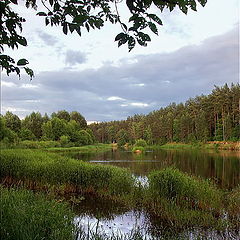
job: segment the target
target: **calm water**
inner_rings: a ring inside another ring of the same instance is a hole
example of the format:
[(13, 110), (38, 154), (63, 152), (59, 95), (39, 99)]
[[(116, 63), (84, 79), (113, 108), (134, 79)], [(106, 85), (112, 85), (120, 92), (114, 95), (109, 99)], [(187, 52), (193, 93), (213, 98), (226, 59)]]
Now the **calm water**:
[[(212, 179), (220, 188), (227, 189), (231, 189), (240, 184), (240, 152), (222, 151), (216, 152), (216, 151), (184, 150), (165, 150), (149, 151), (144, 154), (137, 155), (129, 151), (113, 149), (103, 153), (85, 154), (74, 152), (68, 154), (72, 157), (97, 164), (107, 164), (127, 168), (136, 176), (143, 180), (147, 181), (147, 174), (152, 171), (161, 169), (169, 166), (173, 166), (187, 173), (205, 178)], [(221, 233), (214, 231), (199, 229), (186, 229), (176, 232), (173, 226), (166, 226), (156, 218), (148, 213), (140, 210), (131, 209), (100, 199), (92, 198), (88, 197), (78, 205), (74, 206), (76, 214), (75, 221), (88, 231), (89, 227), (93, 231), (101, 231), (110, 236), (112, 233), (125, 234), (130, 234), (133, 229), (139, 229), (147, 239), (239, 239), (237, 234), (227, 232)]]
[(166, 150), (148, 151), (144, 154), (136, 154), (129, 151), (120, 150), (116, 149), (112, 149), (112, 151), (101, 153), (82, 154), (76, 152), (70, 153), (71, 157), (99, 164), (107, 164), (127, 168), (135, 175), (144, 178), (149, 172), (167, 167), (168, 166), (173, 166), (184, 172), (197, 176), (202, 176), (200, 177), (211, 179), (221, 188), (226, 189), (230, 189), (240, 184), (240, 152), (226, 151), (218, 151), (220, 152), (212, 151), (190, 150)]

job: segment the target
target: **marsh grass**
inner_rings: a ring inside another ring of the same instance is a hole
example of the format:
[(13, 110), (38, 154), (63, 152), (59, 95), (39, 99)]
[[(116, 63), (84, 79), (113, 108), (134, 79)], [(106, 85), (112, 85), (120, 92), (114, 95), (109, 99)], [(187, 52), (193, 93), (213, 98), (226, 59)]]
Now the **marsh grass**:
[(156, 198), (163, 198), (173, 202), (179, 205), (195, 209), (208, 210), (217, 210), (222, 208), (222, 193), (217, 187), (207, 180), (197, 179), (196, 178), (183, 173), (177, 169), (171, 168), (167, 168), (160, 171), (152, 172), (149, 176), (149, 187), (150, 195)]
[(70, 147), (66, 148), (62, 147), (51, 147), (47, 149), (47, 151), (52, 152), (77, 152), (86, 153), (97, 152), (106, 151), (112, 149), (112, 144), (100, 144), (99, 142), (99, 144), (83, 146), (79, 147)]
[(53, 240), (69, 240), (73, 240), (76, 230), (73, 221), (73, 214), (66, 203), (58, 203), (54, 200), (46, 199), (46, 197), (40, 194), (33, 194), (32, 192), (25, 190), (5, 189), (0, 186), (0, 213), (1, 217), (0, 226), (0, 239), (9, 240), (40, 240), (44, 239)]
[(193, 149), (206, 149), (225, 150), (235, 150), (239, 151), (240, 149), (240, 144), (237, 142), (225, 142), (217, 141), (214, 141), (210, 142), (200, 142), (182, 143), (168, 143), (161, 145), (153, 145), (149, 147), (152, 149)]
[(226, 212), (231, 220), (229, 228), (233, 228), (238, 229), (239, 236), (240, 234), (240, 185), (234, 189), (230, 192), (225, 195), (225, 198)]
[[(164, 223), (165, 227), (173, 227), (177, 229), (183, 229), (189, 226), (196, 226), (206, 228), (225, 229), (230, 226), (233, 229), (239, 228), (239, 214), (240, 193), (239, 188), (225, 195), (214, 185), (208, 181), (187, 175), (174, 168), (168, 168), (151, 173), (148, 177), (149, 181), (148, 184), (144, 185), (137, 183), (129, 171), (124, 169), (107, 165), (101, 165), (88, 163), (61, 156), (56, 153), (48, 152), (41, 150), (19, 149), (7, 149), (1, 151), (0, 172), (0, 178), (5, 186), (17, 185), (27, 187), (36, 190), (45, 189), (47, 193), (56, 192), (65, 195), (69, 193), (86, 193), (96, 197), (105, 197), (106, 202), (108, 198), (112, 200), (117, 204), (122, 204), (128, 207), (136, 209), (145, 209), (149, 214), (150, 218), (158, 218)], [(226, 212), (228, 213), (227, 219), (223, 216)]]
[(15, 179), (27, 184), (29, 181), (32, 185), (34, 181), (38, 185), (47, 186), (57, 186), (65, 188), (66, 192), (70, 187), (70, 190), (96, 192), (109, 194), (122, 195), (131, 192), (134, 184), (134, 179), (128, 170), (111, 166), (106, 166), (88, 163), (61, 156), (57, 154), (37, 150), (21, 149), (1, 150), (0, 175), (2, 181), (10, 176)]
[[(76, 238), (78, 240), (146, 240), (150, 239), (146, 237), (144, 231), (144, 230), (139, 227), (136, 227), (132, 229), (129, 233), (123, 233), (119, 231), (114, 231), (106, 233), (106, 232), (99, 230), (98, 224), (97, 222), (97, 226), (88, 224), (87, 229), (85, 229), (80, 225), (78, 226), (78, 230)], [(155, 238), (151, 238), (151, 240), (155, 240)]]

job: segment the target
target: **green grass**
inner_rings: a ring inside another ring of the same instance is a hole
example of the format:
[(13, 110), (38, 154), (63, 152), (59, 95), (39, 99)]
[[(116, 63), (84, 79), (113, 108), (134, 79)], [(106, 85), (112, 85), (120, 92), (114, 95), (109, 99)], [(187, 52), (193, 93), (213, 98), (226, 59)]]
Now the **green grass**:
[(134, 180), (131, 174), (128, 170), (116, 167), (88, 163), (61, 156), (55, 153), (51, 153), (38, 150), (20, 149), (11, 149), (7, 150), (1, 150), (0, 173), (0, 179), (7, 181), (8, 176), (15, 180), (19, 180), (24, 186), (35, 183), (39, 186), (60, 186), (66, 191), (68, 191), (68, 187), (71, 191), (86, 191), (119, 195), (125, 194), (131, 192), (134, 184)]
[(66, 203), (58, 203), (54, 200), (48, 200), (45, 196), (38, 194), (33, 194), (32, 192), (25, 190), (5, 189), (0, 186), (0, 214), (1, 218), (0, 225), (0, 239), (9, 240), (41, 240), (45, 239), (52, 240), (74, 240), (75, 228), (73, 221), (73, 214)]
[(112, 149), (112, 145), (110, 144), (97, 144), (93, 145), (90, 145), (78, 147), (71, 147), (67, 148), (59, 147), (47, 148), (47, 151), (52, 152), (77, 152), (86, 153), (97, 152), (106, 151)]
[(193, 177), (183, 173), (177, 169), (171, 168), (167, 168), (160, 171), (156, 171), (149, 174), (149, 190), (152, 196), (156, 198), (158, 197), (167, 199), (174, 202), (187, 206), (194, 209), (218, 209), (222, 207), (222, 192), (215, 186), (207, 180), (197, 179)]
[[(63, 194), (72, 193), (87, 193), (97, 197), (102, 196), (113, 199), (117, 204), (122, 203), (130, 208), (143, 209), (148, 211), (150, 215), (156, 216), (163, 221), (166, 226), (170, 227), (173, 223), (176, 228), (182, 228), (190, 226), (207, 227), (213, 227), (217, 229), (223, 229), (227, 224), (233, 229), (239, 226), (239, 218), (240, 214), (238, 206), (240, 205), (240, 197), (238, 188), (228, 194), (224, 193), (211, 183), (185, 174), (174, 168), (169, 168), (149, 174), (149, 185), (144, 186), (136, 184), (131, 174), (128, 170), (107, 165), (92, 164), (61, 156), (56, 153), (41, 150), (19, 149), (7, 149), (1, 150), (0, 171), (0, 179), (5, 186), (20, 185), (31, 189), (52, 191)], [(224, 219), (220, 217), (226, 210), (229, 214), (228, 218)]]
[(240, 145), (235, 142), (210, 142), (206, 143), (200, 142), (196, 142), (194, 143), (167, 143), (163, 145), (154, 145), (149, 147), (152, 149), (160, 149), (158, 148), (165, 149), (210, 149), (227, 150), (234, 150), (239, 151), (240, 149)]

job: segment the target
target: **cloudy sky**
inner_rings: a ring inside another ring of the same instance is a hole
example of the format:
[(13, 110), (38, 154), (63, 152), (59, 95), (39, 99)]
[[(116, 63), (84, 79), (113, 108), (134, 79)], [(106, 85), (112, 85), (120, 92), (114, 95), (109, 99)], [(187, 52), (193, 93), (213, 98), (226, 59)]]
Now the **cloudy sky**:
[[(78, 111), (89, 121), (104, 121), (124, 119), (134, 114), (145, 114), (174, 102), (179, 103), (197, 95), (210, 93), (214, 85), (221, 86), (226, 83), (230, 84), (239, 82), (239, 18), (238, 13), (239, 9), (238, 0), (208, 0), (207, 5), (203, 8), (199, 6), (198, 12), (191, 12), (186, 16), (177, 10), (170, 12), (158, 13), (163, 22), (163, 26), (159, 30), (159, 36), (152, 36), (152, 41), (148, 47), (136, 47), (130, 54), (125, 46), (118, 48), (114, 38), (121, 30), (119, 26), (106, 25), (104, 29), (85, 33), (80, 39), (76, 34), (66, 36), (57, 28), (45, 27), (43, 18), (35, 16), (34, 10), (25, 9), (21, 4), (17, 7), (17, 11), (28, 20), (24, 25), (24, 34), (28, 41), (28, 47), (21, 48), (17, 51), (11, 52), (10, 50), (6, 52), (17, 58), (27, 58), (30, 63), (29, 67), (33, 68), (36, 76), (31, 82), (24, 74), (20, 80), (14, 75), (6, 76), (3, 72), (1, 78), (1, 112), (11, 111), (21, 117), (25, 116), (34, 111), (51, 113), (59, 110)], [(121, 9), (125, 15), (125, 8)]]

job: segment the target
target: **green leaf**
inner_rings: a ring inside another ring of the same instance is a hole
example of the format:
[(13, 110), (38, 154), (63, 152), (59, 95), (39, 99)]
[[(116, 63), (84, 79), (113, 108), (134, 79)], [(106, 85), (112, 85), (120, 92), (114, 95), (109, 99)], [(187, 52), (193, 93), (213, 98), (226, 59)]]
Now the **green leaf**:
[(118, 43), (118, 47), (119, 47), (127, 42), (127, 38), (122, 38), (124, 39), (120, 39)]
[(21, 37), (17, 39), (17, 42), (23, 46), (27, 46), (27, 42), (25, 38), (23, 37)]
[(129, 52), (135, 47), (136, 43), (135, 39), (131, 36), (130, 36), (128, 40), (128, 46)]
[(6, 20), (6, 25), (9, 31), (12, 31), (14, 28), (15, 23), (14, 20), (10, 19), (8, 20)]
[(24, 69), (27, 74), (28, 76), (29, 74), (31, 81), (34, 76), (34, 74), (33, 70), (27, 67), (24, 67)]
[(99, 19), (94, 22), (96, 27), (99, 29), (104, 25), (104, 21), (101, 19)]
[(127, 27), (126, 24), (123, 23), (121, 24), (125, 31), (127, 31)]
[(85, 26), (88, 32), (90, 31), (90, 28), (88, 23), (85, 23)]
[(204, 8), (205, 4), (206, 6), (207, 0), (198, 0), (198, 1)]
[(115, 41), (118, 41), (123, 38), (126, 37), (126, 34), (122, 32), (120, 33), (115, 37)]
[(138, 18), (138, 15), (137, 14), (133, 14), (129, 19), (129, 22), (134, 21)]
[(18, 59), (17, 65), (20, 66), (24, 66), (28, 64), (29, 64), (28, 60), (24, 59), (20, 59), (19, 61)]
[(155, 24), (151, 22), (148, 22), (148, 25), (152, 32), (156, 34), (157, 36), (158, 34), (158, 30)]
[(52, 6), (54, 2), (54, 0), (49, 0), (50, 5)]
[(48, 15), (44, 12), (38, 12), (37, 15), (40, 16), (46, 16)]
[(65, 21), (63, 24), (63, 32), (66, 36), (67, 35), (68, 29), (68, 25)]
[(159, 17), (154, 14), (148, 14), (148, 17), (160, 25), (163, 25), (161, 19)]
[(75, 24), (69, 24), (69, 29), (71, 33), (76, 29), (77, 25)]
[(78, 16), (74, 17), (73, 22), (77, 23), (81, 25), (87, 20), (87, 16), (85, 15), (76, 15)]
[(46, 27), (50, 22), (48, 18), (45, 18), (45, 21)]
[(18, 1), (16, 0), (10, 0), (11, 2), (17, 5), (18, 3)]

